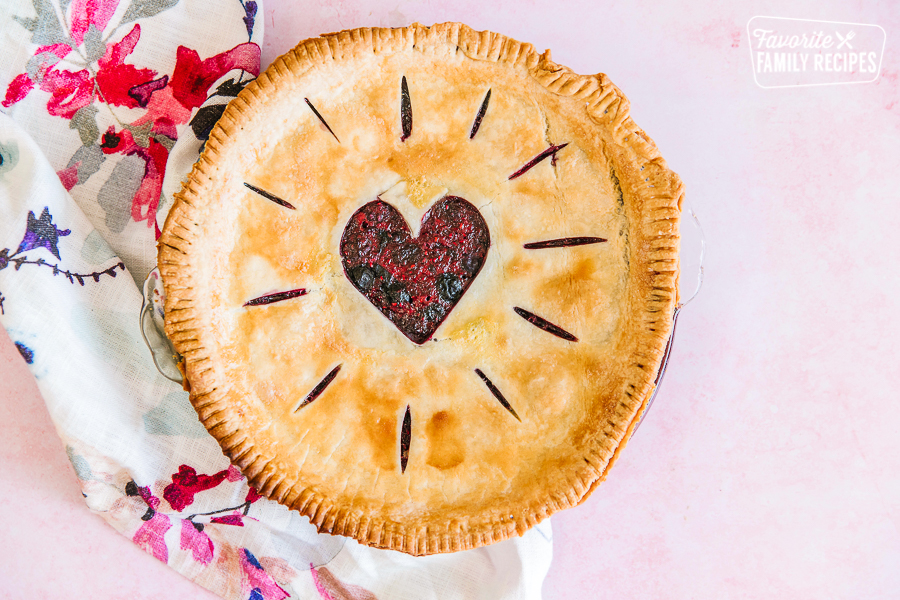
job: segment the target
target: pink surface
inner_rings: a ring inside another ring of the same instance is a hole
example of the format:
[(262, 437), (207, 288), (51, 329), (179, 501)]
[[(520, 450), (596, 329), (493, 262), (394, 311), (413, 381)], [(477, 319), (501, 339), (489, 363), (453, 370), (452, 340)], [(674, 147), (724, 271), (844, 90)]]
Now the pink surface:
[[(900, 14), (890, 2), (864, 6), (824, 2), (696, 3), (677, 6), (646, 2), (600, 8), (597, 2), (461, 2), (321, 3), (266, 0), (264, 64), (306, 36), (357, 26), (459, 20), (553, 49), (553, 59), (583, 73), (603, 71), (631, 98), (633, 115), (685, 181), (689, 200), (703, 222), (707, 238), (706, 284), (699, 298), (683, 312), (670, 368), (655, 406), (603, 486), (582, 506), (553, 517), (555, 559), (544, 588), (545, 598), (900, 598), (900, 406), (892, 392), (900, 376), (897, 358), (900, 245), (895, 236), (900, 216), (900, 101), (897, 51), (891, 40), (900, 27)], [(5, 333), (0, 338), (0, 597), (193, 598), (213, 597), (140, 551), (89, 512), (30, 375)], [(766, 90), (754, 85), (745, 24), (755, 14), (879, 24), (888, 34), (880, 80), (870, 84)]]

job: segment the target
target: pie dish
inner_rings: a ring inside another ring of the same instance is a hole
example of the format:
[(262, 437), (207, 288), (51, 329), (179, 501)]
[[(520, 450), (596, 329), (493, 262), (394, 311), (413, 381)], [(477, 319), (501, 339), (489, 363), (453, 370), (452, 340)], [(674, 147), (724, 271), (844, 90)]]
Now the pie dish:
[(192, 402), (203, 424), (262, 494), (306, 515), (320, 531), (352, 537), (363, 543), (417, 555), (472, 549), (522, 533), (554, 512), (578, 504), (604, 479), (646, 406), (671, 330), (677, 295), (679, 224), (683, 187), (653, 143), (630, 118), (628, 101), (605, 75), (579, 76), (527, 45), (501, 35), (450, 23), (394, 29), (355, 29), (308, 40), (280, 58), (228, 106), (167, 218), (159, 244), (159, 265), (166, 292), (166, 332), (180, 355)]

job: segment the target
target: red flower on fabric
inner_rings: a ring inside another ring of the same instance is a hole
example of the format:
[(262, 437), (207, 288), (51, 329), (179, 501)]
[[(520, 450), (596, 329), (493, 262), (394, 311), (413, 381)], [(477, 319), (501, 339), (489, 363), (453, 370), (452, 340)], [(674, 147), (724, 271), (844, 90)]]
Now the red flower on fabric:
[(69, 191), (78, 183), (78, 170), (82, 163), (78, 161), (68, 168), (57, 171), (57, 175), (66, 190)]
[(94, 94), (94, 81), (90, 74), (87, 70), (72, 72), (63, 70), (59, 71), (51, 69), (44, 76), (40, 84), (41, 90), (51, 93), (51, 98), (48, 102), (47, 107), (48, 112), (52, 115), (71, 119), (78, 110), (93, 102)]
[(39, 55), (45, 52), (55, 54), (58, 58), (63, 59), (72, 51), (72, 47), (67, 43), (57, 43), (57, 44), (42, 46), (36, 50), (35, 55)]
[(206, 100), (209, 88), (214, 82), (230, 70), (239, 68), (252, 73), (254, 76), (258, 75), (260, 55), (260, 48), (254, 43), (243, 43), (226, 52), (201, 61), (198, 52), (180, 45), (177, 51), (176, 65), (170, 83), (173, 90), (173, 97), (187, 109), (199, 108)]
[(83, 43), (85, 34), (93, 24), (97, 30), (102, 32), (109, 22), (119, 4), (119, 0), (73, 0), (71, 8), (72, 21), (70, 31), (73, 40), (79, 45)]
[[(256, 44), (246, 43), (201, 62), (196, 52), (183, 46), (178, 48), (176, 65), (171, 78), (166, 81), (158, 80), (139, 86), (131, 87), (127, 94), (136, 104), (146, 105), (147, 113), (133, 123), (132, 130), (150, 124), (150, 133), (165, 136), (173, 140), (177, 139), (176, 125), (187, 122), (193, 109), (199, 107), (206, 99), (209, 87), (218, 79), (233, 69), (242, 69), (256, 75), (259, 71), (260, 49)], [(122, 141), (111, 146), (104, 143), (104, 153), (122, 152), (128, 155), (137, 155), (145, 160), (146, 166), (143, 180), (132, 201), (132, 218), (136, 221), (148, 220), (148, 225), (156, 224), (154, 217), (159, 202), (168, 154), (168, 148), (159, 142), (156, 135), (150, 135), (148, 147), (136, 145), (130, 131), (121, 131)], [(149, 84), (160, 84), (164, 86), (157, 89), (148, 100), (141, 95)]]
[[(176, 126), (189, 122), (192, 110), (203, 104), (213, 83), (231, 70), (240, 69), (257, 77), (260, 65), (260, 47), (248, 42), (203, 60), (195, 50), (182, 46), (176, 49), (176, 63), (172, 74), (158, 77), (154, 70), (135, 66), (124, 62), (133, 52), (142, 35), (139, 23), (117, 42), (108, 44), (101, 35), (116, 12), (120, 0), (73, 0), (68, 8), (70, 23), (67, 41), (38, 47), (34, 56), (40, 61), (36, 69), (17, 75), (7, 87), (2, 106), (8, 107), (23, 100), (36, 87), (50, 94), (46, 110), (52, 115), (72, 120), (80, 110), (98, 101), (110, 107), (144, 108), (147, 112), (115, 135), (117, 142), (111, 142), (107, 132), (101, 145), (105, 154), (137, 155), (146, 163), (142, 180), (132, 199), (131, 218), (136, 221), (147, 221), (148, 226), (158, 228), (155, 217), (161, 194), (163, 178), (169, 150), (178, 138)], [(62, 61), (75, 50), (97, 66), (74, 71), (64, 70)], [(65, 187), (70, 190), (79, 183), (80, 164), (74, 164), (58, 173)], [(84, 146), (91, 144), (83, 135), (91, 135), (90, 128), (82, 129), (82, 124), (72, 123), (79, 128)], [(54, 12), (49, 18), (61, 25)]]
[(243, 474), (239, 470), (239, 469), (232, 464), (230, 464), (227, 471), (226, 479), (230, 482), (234, 482), (239, 481), (243, 478)]
[[(34, 57), (43, 57), (37, 68), (37, 79), (42, 82), (47, 75), (52, 71), (53, 61), (51, 55), (55, 55), (57, 59), (63, 59), (72, 51), (72, 47), (66, 43), (57, 43), (57, 44), (41, 46), (36, 49)], [(21, 73), (12, 80), (7, 88), (4, 100), (0, 103), (4, 107), (8, 107), (24, 99), (35, 86), (35, 81), (26, 73)], [(45, 91), (53, 92), (53, 88), (48, 84), (49, 89), (41, 88)], [(74, 74), (69, 71), (69, 76), (62, 80), (71, 79)]]
[(129, 64), (124, 63), (125, 58), (131, 54), (140, 38), (141, 28), (137, 23), (128, 34), (120, 41), (107, 47), (106, 53), (98, 61), (99, 68), (96, 77), (96, 81), (104, 100), (109, 104), (131, 108), (139, 107), (139, 100), (128, 93), (132, 88), (141, 86), (151, 82), (156, 76), (156, 72), (150, 69), (139, 69)]
[[(40, 89), (52, 95), (47, 107), (49, 114), (71, 119), (79, 109), (94, 101), (95, 79), (87, 69), (75, 72), (55, 68), (52, 54), (60, 61), (85, 42), (85, 35), (92, 26), (99, 32), (103, 31), (117, 8), (119, 0), (74, 0), (71, 6), (70, 42), (63, 42), (38, 47), (34, 56), (43, 58), (36, 71)], [(7, 107), (24, 99), (37, 83), (26, 72), (15, 77), (8, 87), (2, 105)], [(134, 38), (130, 48), (119, 57), (119, 62), (130, 52), (140, 35), (139, 25), (135, 26), (125, 39)], [(107, 72), (111, 71), (115, 64), (106, 64)], [(118, 76), (134, 75), (129, 72), (122, 72)], [(109, 47), (104, 58), (109, 58)], [(150, 80), (155, 74), (150, 70)]]
[(241, 514), (233, 514), (211, 518), (209, 522), (214, 523), (243, 527), (244, 526), (243, 519)]
[(194, 468), (187, 465), (180, 465), (178, 473), (172, 475), (172, 482), (163, 490), (163, 498), (177, 511), (181, 511), (193, 502), (195, 494), (218, 486), (227, 477), (227, 469), (212, 475), (197, 474)]
[[(139, 144), (134, 137), (133, 130), (140, 128), (133, 126), (131, 130), (127, 129), (117, 132), (111, 127), (102, 137), (101, 148), (104, 154), (122, 153), (127, 156), (136, 155), (145, 161), (144, 173), (140, 184), (132, 199), (131, 217), (136, 221), (146, 220), (155, 214), (161, 193), (166, 164), (169, 152), (167, 148), (150, 134), (155, 133), (152, 128), (146, 131), (147, 137), (145, 142)], [(161, 119), (159, 126), (167, 133), (172, 133), (165, 121)], [(150, 223), (155, 223), (155, 219), (151, 219)]]
[[(131, 89), (152, 82), (156, 75), (152, 69), (138, 69), (132, 65), (124, 63), (125, 58), (132, 53), (140, 37), (141, 29), (139, 24), (135, 24), (131, 31), (118, 42), (107, 46), (105, 54), (99, 59), (96, 78), (86, 69), (74, 72), (51, 66), (48, 55), (53, 54), (62, 59), (70, 53), (72, 48), (66, 44), (39, 47), (35, 56), (45, 55), (45, 59), (38, 68), (39, 89), (52, 94), (47, 106), (49, 114), (71, 119), (77, 111), (95, 100), (95, 92), (99, 89), (102, 100), (111, 105), (124, 106), (131, 108), (139, 107), (139, 100), (127, 94)], [(24, 99), (36, 84), (26, 72), (15, 77), (8, 87), (2, 105), (7, 107)]]
[(27, 73), (21, 73), (12, 80), (7, 88), (4, 100), (0, 103), (4, 107), (8, 107), (24, 99), (27, 95), (34, 87), (34, 81), (29, 77)]
[(254, 502), (261, 497), (261, 496), (254, 486), (249, 486), (247, 494), (245, 498), (245, 502), (253, 503)]

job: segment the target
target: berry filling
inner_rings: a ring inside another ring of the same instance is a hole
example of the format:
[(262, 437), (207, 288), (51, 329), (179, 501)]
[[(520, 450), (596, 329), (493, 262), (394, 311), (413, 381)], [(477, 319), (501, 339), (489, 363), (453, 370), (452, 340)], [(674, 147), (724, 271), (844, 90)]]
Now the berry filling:
[(379, 199), (364, 205), (351, 216), (342, 235), (340, 251), (345, 274), (354, 287), (362, 294), (407, 337), (416, 344), (422, 344), (429, 339), (459, 301), (482, 268), (490, 245), (490, 235), (486, 223), (476, 207), (463, 198), (447, 196), (434, 204), (423, 217), (419, 237), (413, 238), (406, 222), (396, 208)]

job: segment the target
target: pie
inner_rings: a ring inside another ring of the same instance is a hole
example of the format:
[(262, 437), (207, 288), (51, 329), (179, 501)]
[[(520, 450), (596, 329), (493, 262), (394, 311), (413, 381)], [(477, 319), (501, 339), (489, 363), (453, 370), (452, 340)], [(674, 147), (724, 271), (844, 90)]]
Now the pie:
[(304, 41), (282, 57), (230, 103), (168, 216), (159, 244), (159, 264), (166, 290), (166, 332), (181, 355), (192, 402), (203, 424), (260, 493), (306, 515), (320, 531), (354, 538), (362, 543), (417, 555), (471, 549), (521, 534), (556, 511), (579, 504), (604, 479), (648, 402), (671, 329), (677, 297), (679, 222), (683, 186), (643, 131), (629, 118), (629, 102), (605, 75), (579, 76), (527, 45), (498, 34), (448, 23), (395, 29), (355, 29)]

